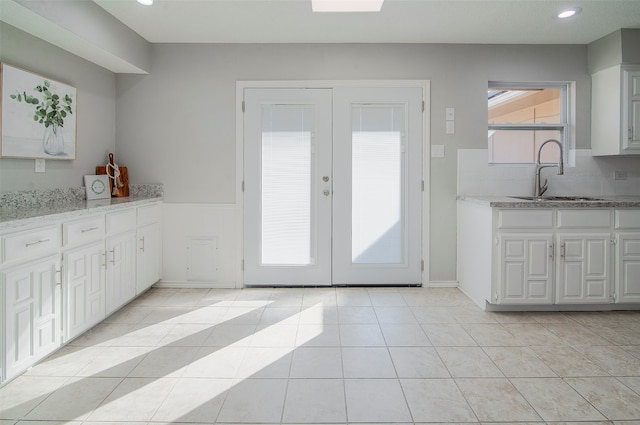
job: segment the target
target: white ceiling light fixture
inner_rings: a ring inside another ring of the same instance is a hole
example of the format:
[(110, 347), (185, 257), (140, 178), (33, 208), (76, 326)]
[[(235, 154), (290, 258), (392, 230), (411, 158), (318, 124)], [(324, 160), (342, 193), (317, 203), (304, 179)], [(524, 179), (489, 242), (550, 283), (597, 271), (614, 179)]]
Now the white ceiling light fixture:
[(138, 2), (139, 3), (146, 6), (149, 6), (153, 5), (154, 0), (137, 0)]
[(380, 12), (383, 4), (384, 0), (312, 0), (312, 11), (315, 12)]
[(560, 11), (557, 15), (558, 18), (563, 19), (569, 18), (578, 14), (581, 12), (581, 8), (577, 7), (573, 7), (571, 8), (567, 8)]

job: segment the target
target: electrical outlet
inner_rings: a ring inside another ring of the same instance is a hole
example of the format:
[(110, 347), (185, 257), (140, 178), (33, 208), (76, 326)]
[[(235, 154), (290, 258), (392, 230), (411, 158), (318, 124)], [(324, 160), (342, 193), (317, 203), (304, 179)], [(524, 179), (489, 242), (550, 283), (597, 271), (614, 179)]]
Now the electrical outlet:
[(626, 180), (627, 178), (627, 172), (625, 171), (616, 170), (615, 172), (614, 170), (614, 180)]
[(38, 173), (44, 173), (45, 171), (45, 159), (35, 159), (35, 172)]

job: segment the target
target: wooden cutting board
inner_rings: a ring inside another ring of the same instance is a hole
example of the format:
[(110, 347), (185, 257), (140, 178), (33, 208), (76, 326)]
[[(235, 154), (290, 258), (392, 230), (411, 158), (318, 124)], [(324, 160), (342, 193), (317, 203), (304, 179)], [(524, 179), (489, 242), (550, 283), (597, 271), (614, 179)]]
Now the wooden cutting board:
[[(120, 174), (120, 179), (124, 186), (120, 188), (116, 188), (114, 193), (113, 186), (113, 181), (110, 177), (109, 181), (110, 187), (110, 192), (113, 197), (129, 197), (129, 191), (128, 172), (126, 166), (119, 166)], [(107, 174), (106, 170), (106, 166), (96, 166), (96, 175), (102, 175)]]

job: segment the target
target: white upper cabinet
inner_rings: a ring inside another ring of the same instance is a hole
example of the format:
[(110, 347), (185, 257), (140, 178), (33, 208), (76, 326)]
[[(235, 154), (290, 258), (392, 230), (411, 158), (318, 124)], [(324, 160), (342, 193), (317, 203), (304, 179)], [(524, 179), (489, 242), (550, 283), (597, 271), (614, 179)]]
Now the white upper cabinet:
[(640, 65), (617, 65), (597, 72), (592, 75), (592, 122), (591, 133), (592, 155), (597, 156), (624, 155), (640, 155)]

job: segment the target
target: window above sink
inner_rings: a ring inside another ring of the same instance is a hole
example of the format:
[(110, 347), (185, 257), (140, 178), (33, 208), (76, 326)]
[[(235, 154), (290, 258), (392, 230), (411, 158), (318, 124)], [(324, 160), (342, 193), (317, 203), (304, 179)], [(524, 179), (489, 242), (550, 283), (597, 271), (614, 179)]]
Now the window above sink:
[[(542, 143), (549, 139), (559, 140), (564, 148), (564, 161), (568, 164), (568, 151), (573, 145), (572, 131), (574, 119), (572, 100), (573, 83), (566, 82), (548, 83), (520, 82), (503, 82), (489, 81), (487, 90), (488, 118), (488, 163), (493, 164), (534, 164), (536, 159), (535, 155)], [(542, 163), (556, 162), (559, 154), (557, 147), (544, 150)]]

